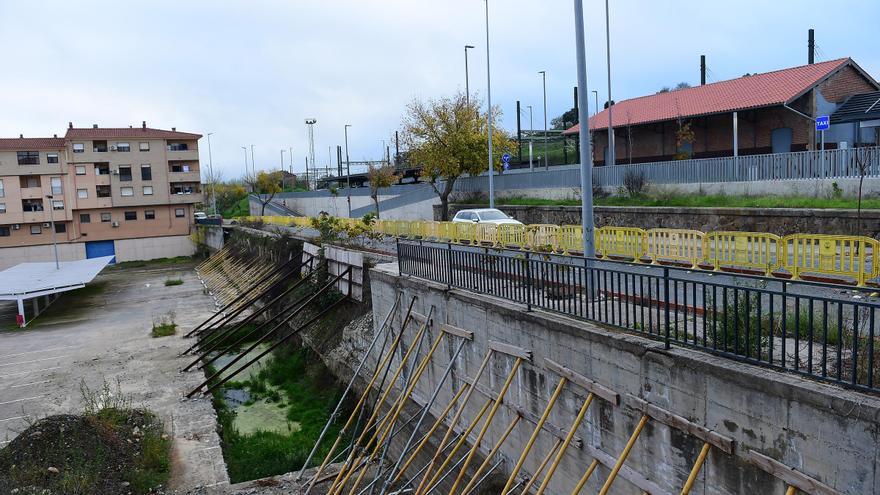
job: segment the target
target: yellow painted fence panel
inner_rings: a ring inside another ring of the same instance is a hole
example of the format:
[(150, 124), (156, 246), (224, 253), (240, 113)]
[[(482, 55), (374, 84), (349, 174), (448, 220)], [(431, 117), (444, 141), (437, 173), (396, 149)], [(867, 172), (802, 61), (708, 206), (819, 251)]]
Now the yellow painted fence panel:
[(647, 254), (648, 238), (648, 234), (644, 229), (636, 228), (607, 226), (596, 229), (596, 255), (601, 258), (608, 259), (612, 257), (628, 258), (637, 263), (641, 262), (641, 258)]
[(647, 230), (648, 241), (646, 254), (650, 257), (653, 264), (663, 261), (685, 262), (690, 264), (693, 269), (699, 268), (699, 261), (703, 260), (705, 233), (696, 230), (676, 229), (664, 229), (651, 229)]
[(779, 267), (782, 260), (782, 249), (781, 238), (774, 234), (750, 232), (715, 231), (707, 234), (705, 260), (714, 266), (714, 270), (719, 271), (723, 268), (748, 268), (761, 270), (765, 276), (771, 276), (773, 271)]
[(798, 280), (804, 273), (843, 276), (855, 279), (857, 285), (862, 286), (870, 279), (880, 275), (875, 257), (880, 253), (880, 242), (870, 237), (858, 236), (844, 236), (813, 234), (794, 234), (783, 237), (784, 251), (784, 266), (792, 275), (792, 279)]

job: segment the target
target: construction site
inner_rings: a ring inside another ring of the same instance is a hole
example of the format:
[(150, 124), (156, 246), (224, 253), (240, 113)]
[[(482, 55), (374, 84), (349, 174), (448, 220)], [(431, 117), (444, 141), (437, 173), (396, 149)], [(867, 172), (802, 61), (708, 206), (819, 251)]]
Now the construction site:
[[(326, 229), (254, 223), (227, 228), (224, 243), (213, 233), (214, 253), (195, 269), (217, 303), (217, 312), (187, 331), (189, 362), (181, 371), (206, 375), (186, 396), (224, 402), (245, 418), (262, 398), (254, 384), (267, 360), (306, 351), (328, 376), (311, 394), (326, 396), (320, 421), (296, 427), (311, 435), (274, 475), (246, 481), (228, 452), (222, 410), (219, 431), (231, 482), (190, 493), (475, 494), (522, 493), (573, 494), (772, 493), (849, 494), (877, 492), (878, 478), (876, 367), (874, 356), (876, 288), (807, 281), (795, 282), (732, 272), (710, 274), (672, 263), (649, 265), (607, 259), (585, 263), (584, 258), (521, 248), (488, 247), (477, 242), (446, 243), (436, 238), (340, 237)], [(254, 395), (229, 401), (241, 392)], [(316, 375), (308, 365), (302, 374)]]

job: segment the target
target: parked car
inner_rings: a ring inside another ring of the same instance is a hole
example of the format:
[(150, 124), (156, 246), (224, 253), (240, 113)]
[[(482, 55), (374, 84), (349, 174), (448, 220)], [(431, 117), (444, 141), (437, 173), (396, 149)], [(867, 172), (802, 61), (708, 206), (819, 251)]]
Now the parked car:
[(194, 219), (197, 220), (203, 220), (208, 218), (205, 212), (197, 211), (198, 212), (194, 212)]
[(458, 211), (452, 221), (460, 223), (465, 222), (497, 224), (513, 224), (522, 225), (522, 223), (510, 217), (503, 212), (497, 209), (485, 208), (487, 209), (467, 209)]

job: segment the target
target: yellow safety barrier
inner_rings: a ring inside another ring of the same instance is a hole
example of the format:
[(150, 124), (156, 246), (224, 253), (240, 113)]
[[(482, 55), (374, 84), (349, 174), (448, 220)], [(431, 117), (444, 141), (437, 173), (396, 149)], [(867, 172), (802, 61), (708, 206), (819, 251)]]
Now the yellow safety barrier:
[(641, 262), (641, 258), (647, 254), (648, 240), (648, 235), (646, 231), (640, 228), (618, 227), (607, 226), (596, 229), (596, 255), (601, 258), (608, 259), (612, 257), (617, 257), (628, 258), (637, 263)]
[(876, 277), (880, 272), (875, 258), (880, 251), (880, 242), (872, 238), (861, 236), (843, 236), (812, 234), (795, 234), (783, 237), (784, 255), (784, 267), (791, 272), (793, 280), (799, 280), (802, 273), (812, 273), (844, 276), (853, 278), (858, 286), (863, 286), (868, 279)]
[(652, 264), (657, 264), (661, 261), (690, 262), (691, 268), (695, 269), (699, 268), (699, 261), (703, 259), (704, 246), (706, 234), (700, 231), (680, 229), (649, 229), (647, 233), (647, 254), (651, 259)]
[(705, 260), (713, 265), (715, 271), (719, 271), (724, 267), (739, 267), (759, 269), (767, 276), (771, 276), (773, 271), (780, 266), (782, 250), (779, 236), (773, 234), (749, 232), (736, 232), (722, 231), (708, 233), (706, 237), (705, 252)]
[[(637, 263), (648, 257), (654, 265), (662, 261), (687, 263), (696, 270), (701, 262), (712, 265), (713, 269), (736, 268), (758, 269), (770, 277), (776, 269), (786, 269), (796, 280), (803, 274), (820, 274), (854, 279), (859, 286), (880, 275), (880, 264), (874, 261), (875, 254), (880, 253), (880, 242), (869, 237), (813, 234), (795, 234), (783, 238), (769, 233), (723, 231), (706, 233), (696, 230), (674, 229), (656, 229), (644, 230), (639, 228), (606, 226), (595, 230), (596, 257), (607, 259), (615, 257), (628, 259)], [(577, 225), (532, 225), (390, 220), (377, 219), (372, 227), (374, 232), (394, 237), (437, 240), (443, 242), (544, 251), (567, 255), (582, 251), (582, 227)], [(242, 220), (285, 226), (310, 227), (311, 219), (307, 217), (248, 216)], [(344, 225), (354, 225), (361, 220), (340, 218)]]

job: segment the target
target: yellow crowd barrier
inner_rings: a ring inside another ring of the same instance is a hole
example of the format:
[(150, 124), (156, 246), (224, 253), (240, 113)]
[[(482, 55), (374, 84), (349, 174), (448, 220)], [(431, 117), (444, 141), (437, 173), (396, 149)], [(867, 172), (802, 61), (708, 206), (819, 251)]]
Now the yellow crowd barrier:
[[(683, 263), (696, 270), (703, 262), (717, 271), (736, 269), (756, 270), (770, 277), (780, 269), (787, 271), (796, 281), (803, 275), (825, 275), (850, 279), (860, 286), (880, 275), (880, 264), (874, 258), (880, 254), (880, 242), (869, 237), (813, 234), (798, 234), (781, 237), (770, 233), (718, 231), (706, 233), (694, 230), (660, 228), (647, 230), (631, 227), (608, 226), (595, 229), (596, 256), (605, 259), (617, 258), (639, 263), (648, 258), (654, 265), (663, 262)], [(390, 220), (375, 220), (372, 231), (389, 236), (416, 239), (426, 239), (464, 244), (500, 247), (565, 254), (580, 253), (582, 248), (582, 227), (575, 225), (532, 225)], [(243, 218), (248, 221), (277, 225), (307, 227), (311, 225), (308, 217), (253, 217)], [(341, 219), (348, 223), (359, 223), (360, 219)]]

